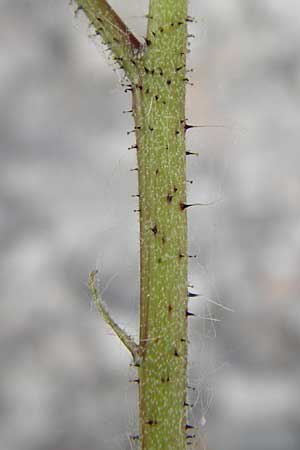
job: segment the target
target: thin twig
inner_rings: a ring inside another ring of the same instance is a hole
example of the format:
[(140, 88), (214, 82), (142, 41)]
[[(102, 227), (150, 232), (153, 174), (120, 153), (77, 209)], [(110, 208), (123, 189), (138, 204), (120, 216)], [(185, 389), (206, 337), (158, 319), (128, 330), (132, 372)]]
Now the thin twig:
[(142, 44), (129, 29), (119, 16), (109, 4), (106, 0), (76, 0), (79, 9), (83, 11), (95, 29), (97, 34), (101, 36), (104, 44), (108, 46), (112, 53), (114, 58), (124, 70), (128, 77), (133, 82), (137, 80), (137, 72), (135, 60), (137, 51), (138, 53), (142, 48)]
[(109, 325), (132, 355), (135, 365), (140, 365), (141, 359), (141, 353), (139, 345), (135, 343), (135, 341), (113, 320), (104, 304), (102, 299), (95, 285), (95, 277), (98, 271), (92, 271), (89, 276), (89, 287), (91, 291), (94, 303), (100, 313), (107, 324)]

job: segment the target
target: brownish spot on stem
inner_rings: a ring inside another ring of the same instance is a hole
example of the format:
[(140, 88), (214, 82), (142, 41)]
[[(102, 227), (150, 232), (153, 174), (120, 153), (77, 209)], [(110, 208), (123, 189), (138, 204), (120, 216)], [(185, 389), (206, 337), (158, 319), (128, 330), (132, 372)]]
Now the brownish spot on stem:
[(158, 231), (156, 223), (151, 229), (154, 234), (155, 235), (156, 235)]
[(173, 196), (169, 193), (168, 192), (167, 198), (167, 202), (170, 203), (172, 202)]
[(146, 421), (145, 424), (152, 425), (156, 425), (158, 422), (155, 420), (149, 419), (151, 420)]
[(161, 379), (162, 383), (169, 382), (170, 382), (170, 377), (168, 376), (167, 378), (163, 377)]

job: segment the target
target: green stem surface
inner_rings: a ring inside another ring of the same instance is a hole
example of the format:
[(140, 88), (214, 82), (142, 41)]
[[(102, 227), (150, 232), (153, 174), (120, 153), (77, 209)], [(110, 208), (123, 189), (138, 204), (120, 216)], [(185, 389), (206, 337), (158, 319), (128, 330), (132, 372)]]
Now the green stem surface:
[(124, 69), (131, 86), (133, 100), (138, 168), (140, 239), (140, 337), (138, 345), (112, 320), (100, 300), (94, 285), (93, 273), (89, 283), (98, 309), (132, 354), (138, 367), (139, 379), (139, 450), (185, 450), (192, 439), (187, 436), (186, 413), (187, 357), (187, 274), (188, 266), (187, 241), (186, 192), (185, 102), (187, 35), (187, 0), (150, 0), (149, 6), (147, 35), (143, 46), (132, 34), (105, 0), (76, 0), (109, 47), (114, 57)]
[(143, 58), (140, 78), (142, 86), (134, 91), (136, 107), (135, 111), (140, 204), (140, 345), (143, 350), (143, 361), (139, 369), (140, 450), (182, 450), (186, 448), (186, 406), (187, 336), (187, 225), (186, 210), (182, 207), (186, 202), (185, 110), (186, 38), (187, 0), (151, 0), (149, 10), (147, 40), (147, 49)]

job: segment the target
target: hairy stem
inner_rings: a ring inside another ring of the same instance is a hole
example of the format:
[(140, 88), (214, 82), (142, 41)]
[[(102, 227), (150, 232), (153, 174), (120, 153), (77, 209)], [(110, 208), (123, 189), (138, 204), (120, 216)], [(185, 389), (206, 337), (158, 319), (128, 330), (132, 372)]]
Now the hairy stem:
[(96, 33), (102, 37), (103, 43), (109, 46), (114, 58), (124, 70), (128, 78), (133, 82), (136, 80), (137, 74), (135, 63), (135, 55), (140, 51), (142, 46), (138, 39), (134, 35), (127, 27), (119, 16), (107, 2), (106, 0), (76, 0), (78, 7), (77, 11), (80, 10), (84, 11), (90, 22), (94, 26)]
[(78, 5), (83, 8), (87, 16), (124, 70), (131, 83), (135, 126), (138, 169), (140, 235), (140, 337), (138, 345), (111, 319), (94, 285), (95, 272), (90, 275), (90, 285), (95, 303), (101, 314), (132, 354), (139, 374), (139, 450), (185, 450), (187, 445), (192, 443), (193, 436), (187, 433), (186, 410), (187, 354), (187, 275), (188, 265), (187, 242), (186, 189), (186, 156), (185, 135), (187, 128), (185, 117), (185, 98), (187, 38), (187, 0), (150, 0), (149, 5), (146, 45), (142, 46), (105, 0), (77, 0)]
[(143, 349), (143, 362), (139, 369), (140, 448), (144, 450), (182, 450), (186, 448), (186, 405), (187, 331), (187, 229), (186, 211), (181, 207), (186, 201), (185, 147), (185, 99), (186, 33), (187, 0), (152, 0), (149, 7), (147, 39), (147, 48), (141, 69), (141, 88), (135, 93), (138, 167), (139, 172), (140, 228), (140, 344)]
[(140, 348), (128, 334), (113, 320), (108, 311), (102, 300), (100, 295), (95, 285), (95, 277), (98, 271), (92, 271), (89, 276), (89, 287), (91, 291), (94, 303), (100, 313), (107, 324), (109, 325), (132, 355), (135, 364), (139, 364), (141, 359), (140, 356)]

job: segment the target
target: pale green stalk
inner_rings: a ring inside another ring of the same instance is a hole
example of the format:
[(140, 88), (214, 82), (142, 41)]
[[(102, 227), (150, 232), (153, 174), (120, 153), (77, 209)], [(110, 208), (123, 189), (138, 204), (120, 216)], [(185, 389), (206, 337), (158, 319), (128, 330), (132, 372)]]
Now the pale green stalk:
[(143, 46), (131, 33), (105, 0), (78, 0), (77, 4), (85, 13), (126, 73), (132, 92), (138, 168), (140, 236), (140, 336), (138, 345), (115, 323), (104, 306), (94, 284), (94, 271), (90, 277), (90, 285), (97, 308), (131, 353), (138, 368), (139, 396), (139, 450), (185, 450), (187, 445), (193, 442), (186, 420), (187, 348), (187, 272), (188, 266), (187, 243), (186, 190), (185, 107), (187, 26), (187, 0), (150, 0), (148, 18), (147, 35)]

